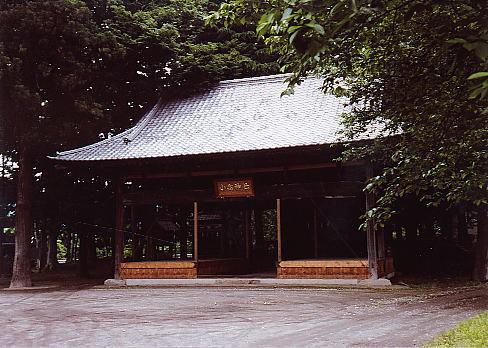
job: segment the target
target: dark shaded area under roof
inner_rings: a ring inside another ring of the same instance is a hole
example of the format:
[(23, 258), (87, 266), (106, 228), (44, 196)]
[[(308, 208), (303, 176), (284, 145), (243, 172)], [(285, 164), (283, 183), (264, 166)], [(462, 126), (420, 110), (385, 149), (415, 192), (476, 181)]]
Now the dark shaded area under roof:
[(208, 91), (187, 97), (166, 102), (160, 101), (132, 128), (110, 138), (85, 147), (59, 153), (53, 159), (65, 161), (95, 161), (157, 158), (263, 150), (330, 144), (336, 142), (340, 128), (340, 115), (347, 110), (345, 106), (347, 99), (324, 94), (320, 89), (321, 78), (309, 78), (295, 88), (294, 95), (279, 97), (286, 87), (283, 80), (289, 75), (274, 75), (261, 77), (224, 81)]

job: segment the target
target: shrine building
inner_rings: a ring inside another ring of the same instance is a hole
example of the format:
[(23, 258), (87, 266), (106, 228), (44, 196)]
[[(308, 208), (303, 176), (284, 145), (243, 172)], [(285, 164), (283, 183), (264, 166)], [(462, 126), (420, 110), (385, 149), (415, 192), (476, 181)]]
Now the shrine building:
[[(363, 191), (367, 178), (373, 175), (373, 169), (369, 161), (341, 162), (336, 161), (344, 147), (337, 138), (342, 114), (347, 111), (347, 100), (323, 93), (320, 89), (322, 82), (320, 78), (309, 78), (295, 88), (295, 94), (280, 96), (286, 87), (284, 81), (288, 74), (224, 81), (207, 90), (185, 97), (161, 100), (133, 127), (117, 135), (88, 146), (59, 153), (54, 158), (58, 165), (103, 168), (116, 175), (116, 220), (113, 235), (114, 245), (115, 279), (160, 279), (250, 276), (274, 278), (347, 279), (376, 279), (393, 275), (393, 259), (385, 254), (385, 241), (382, 231), (375, 231), (371, 225), (362, 230), (360, 216), (374, 204), (372, 196)], [(355, 142), (366, 143), (372, 139), (363, 138)]]

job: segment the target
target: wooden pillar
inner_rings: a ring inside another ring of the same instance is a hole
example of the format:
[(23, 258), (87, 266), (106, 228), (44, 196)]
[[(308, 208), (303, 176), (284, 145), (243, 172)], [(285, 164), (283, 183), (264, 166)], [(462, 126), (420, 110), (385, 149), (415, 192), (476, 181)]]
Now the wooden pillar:
[(231, 209), (224, 211), (223, 216), (224, 214), (224, 220), (222, 233), (220, 235), (220, 249), (219, 254), (221, 258), (224, 258), (228, 256), (228, 236), (230, 235), (230, 231), (231, 227), (229, 223), (232, 217), (232, 209)]
[(131, 225), (131, 241), (132, 239), (131, 248), (131, 257), (132, 261), (134, 261), (138, 260), (138, 255), (137, 257), (138, 251), (138, 237), (137, 232), (135, 208), (133, 204), (130, 208), (131, 220), (130, 227)]
[(277, 254), (278, 262), (282, 262), (282, 241), (281, 220), (281, 199), (277, 198), (279, 199), (276, 199), (277, 217)]
[(244, 211), (245, 217), (245, 232), (244, 230), (245, 236), (245, 256), (248, 261), (250, 258), (251, 247), (250, 228), (250, 211), (251, 210), (247, 209)]
[[(368, 262), (370, 273), (371, 279), (378, 279), (377, 249), (376, 242), (376, 233), (373, 221), (369, 221), (367, 225), (367, 242)], [(373, 194), (367, 192), (365, 193), (366, 203), (366, 211), (367, 211), (374, 207), (375, 202)], [(373, 169), (371, 165), (367, 165), (366, 170), (366, 176), (368, 179), (372, 177), (373, 173)]]
[(179, 223), (181, 227), (180, 242), (180, 258), (183, 259), (187, 259), (188, 249), (188, 224), (189, 213), (187, 209), (182, 207), (182, 212), (181, 217)]
[(194, 261), (197, 262), (198, 262), (198, 203), (196, 202), (194, 202), (194, 232), (193, 251)]
[(79, 224), (78, 229), (80, 238), (79, 251), (79, 267), (78, 272), (80, 277), (89, 277), (88, 263), (88, 259), (89, 239), (88, 233), (91, 232), (86, 225)]
[(123, 190), (123, 183), (121, 179), (116, 179), (115, 211), (115, 219), (114, 242), (114, 279), (121, 279), (120, 268), (123, 261), (124, 239), (124, 235), (123, 231), (124, 225), (124, 210), (122, 198)]
[(314, 233), (314, 258), (318, 258), (319, 252), (318, 253), (319, 249), (318, 232), (318, 211), (317, 207), (314, 207), (313, 225)]
[(154, 220), (149, 226), (149, 227), (146, 232), (146, 260), (148, 261), (152, 261), (156, 260), (156, 255), (155, 234), (155, 229), (157, 224), (157, 220), (153, 213), (152, 215), (151, 213), (150, 217), (155, 219)]
[(263, 226), (263, 208), (257, 204), (254, 210), (255, 232), (255, 242), (256, 240), (255, 248), (252, 253), (256, 255), (259, 263), (264, 259), (265, 253), (264, 229)]

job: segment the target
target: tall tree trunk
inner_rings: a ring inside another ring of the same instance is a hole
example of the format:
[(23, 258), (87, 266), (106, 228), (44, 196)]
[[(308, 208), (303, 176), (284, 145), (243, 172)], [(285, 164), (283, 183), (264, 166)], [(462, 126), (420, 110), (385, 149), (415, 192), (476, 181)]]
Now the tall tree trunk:
[(485, 204), (478, 209), (478, 218), (477, 229), (478, 231), (477, 242), (475, 246), (475, 256), (473, 274), (473, 279), (479, 281), (488, 281), (488, 236), (487, 213), (487, 205)]
[(30, 245), (32, 233), (32, 195), (33, 161), (32, 156), (26, 148), (23, 148), (20, 153), (19, 164), (19, 174), (17, 188), (16, 221), (15, 238), (15, 252), (13, 268), (13, 274), (11, 279), (10, 288), (28, 287), (32, 286), (31, 276), (30, 253)]

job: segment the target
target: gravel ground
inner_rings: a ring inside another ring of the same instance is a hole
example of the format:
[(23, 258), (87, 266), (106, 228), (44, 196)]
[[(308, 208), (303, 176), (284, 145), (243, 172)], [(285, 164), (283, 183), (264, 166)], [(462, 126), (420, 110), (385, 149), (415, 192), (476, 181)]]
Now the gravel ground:
[(11, 347), (27, 346), (42, 347), (261, 347), (417, 346), (421, 345), (440, 333), (455, 326), (459, 322), (488, 308), (488, 288), (484, 286), (446, 289), (389, 289), (264, 288), (260, 287), (216, 288), (195, 287), (165, 288), (127, 288), (117, 289), (80, 286), (75, 288), (28, 291), (0, 291), (0, 317), (1, 323), (0, 346)]

